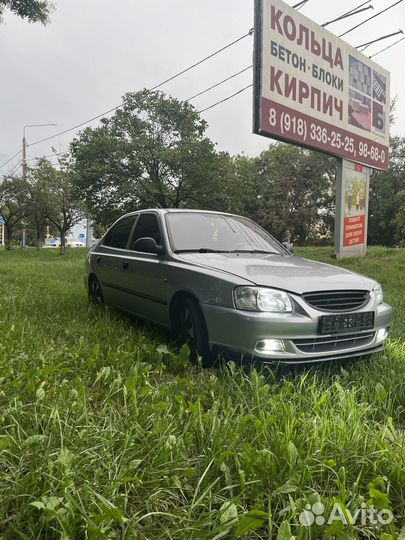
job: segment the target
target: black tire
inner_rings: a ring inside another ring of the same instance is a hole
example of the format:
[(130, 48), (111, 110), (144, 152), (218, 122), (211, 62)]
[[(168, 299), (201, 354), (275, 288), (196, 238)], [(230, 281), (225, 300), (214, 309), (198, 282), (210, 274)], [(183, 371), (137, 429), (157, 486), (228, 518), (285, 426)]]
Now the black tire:
[(104, 305), (104, 299), (102, 291), (101, 286), (98, 280), (95, 276), (92, 276), (89, 281), (89, 301), (94, 304), (99, 305)]
[(213, 364), (213, 356), (209, 348), (208, 333), (203, 315), (197, 301), (191, 298), (185, 298), (182, 302), (179, 309), (177, 322), (179, 339), (182, 344), (187, 343), (190, 349), (190, 361), (194, 363), (197, 362), (198, 357), (202, 357), (202, 365), (205, 367), (211, 367)]

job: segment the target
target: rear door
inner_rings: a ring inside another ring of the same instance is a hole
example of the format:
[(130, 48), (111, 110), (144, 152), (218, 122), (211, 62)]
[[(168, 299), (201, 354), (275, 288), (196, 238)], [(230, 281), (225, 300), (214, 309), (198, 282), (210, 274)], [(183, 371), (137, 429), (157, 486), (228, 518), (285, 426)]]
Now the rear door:
[(123, 308), (126, 306), (126, 294), (122, 286), (122, 282), (126, 272), (127, 251), (130, 235), (138, 215), (125, 216), (112, 226), (105, 236), (100, 246), (91, 254), (94, 259), (93, 267), (101, 285), (105, 301), (108, 304)]

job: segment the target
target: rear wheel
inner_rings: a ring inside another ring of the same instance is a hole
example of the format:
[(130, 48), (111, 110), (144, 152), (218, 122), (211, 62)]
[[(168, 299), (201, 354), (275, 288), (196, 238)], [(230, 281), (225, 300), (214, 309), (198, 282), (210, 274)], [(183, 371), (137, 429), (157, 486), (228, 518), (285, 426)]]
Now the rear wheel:
[(102, 291), (101, 286), (98, 280), (95, 276), (90, 277), (89, 286), (89, 299), (91, 303), (99, 305), (103, 305), (104, 304), (104, 300)]
[(197, 302), (191, 298), (185, 298), (182, 302), (178, 314), (178, 324), (179, 336), (181, 343), (187, 343), (190, 349), (190, 360), (194, 363), (197, 361), (198, 357), (202, 357), (202, 362), (204, 367), (208, 367), (212, 366), (213, 362), (212, 354), (209, 348), (208, 339), (208, 334), (204, 318), (200, 308)]

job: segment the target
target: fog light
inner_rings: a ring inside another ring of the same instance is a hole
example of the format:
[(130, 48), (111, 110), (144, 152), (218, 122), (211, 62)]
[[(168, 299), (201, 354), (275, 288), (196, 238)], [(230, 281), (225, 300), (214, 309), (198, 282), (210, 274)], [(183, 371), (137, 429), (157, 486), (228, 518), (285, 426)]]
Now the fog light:
[(388, 329), (386, 328), (381, 328), (383, 329), (379, 329), (377, 333), (377, 337), (376, 339), (378, 342), (383, 341), (388, 337)]
[(258, 342), (255, 347), (258, 352), (272, 353), (275, 352), (284, 352), (285, 350), (284, 343), (282, 340), (278, 339), (265, 339)]

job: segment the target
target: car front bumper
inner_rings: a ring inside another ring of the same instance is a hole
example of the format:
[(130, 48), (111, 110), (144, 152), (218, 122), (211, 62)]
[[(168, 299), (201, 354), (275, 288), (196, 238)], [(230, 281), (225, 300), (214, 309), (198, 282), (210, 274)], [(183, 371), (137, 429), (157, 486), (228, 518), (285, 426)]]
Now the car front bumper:
[[(292, 313), (271, 313), (243, 311), (206, 304), (201, 305), (207, 326), (211, 347), (242, 355), (247, 360), (254, 358), (263, 361), (290, 364), (301, 364), (352, 357), (375, 353), (383, 349), (392, 318), (392, 307), (385, 303), (378, 305), (368, 305), (358, 311), (375, 311), (374, 329), (353, 331), (349, 330), (338, 334), (319, 334), (319, 317), (330, 313), (312, 309), (309, 305)], [(277, 341), (283, 350), (268, 350), (263, 344), (269, 343), (271, 347), (277, 348)]]

